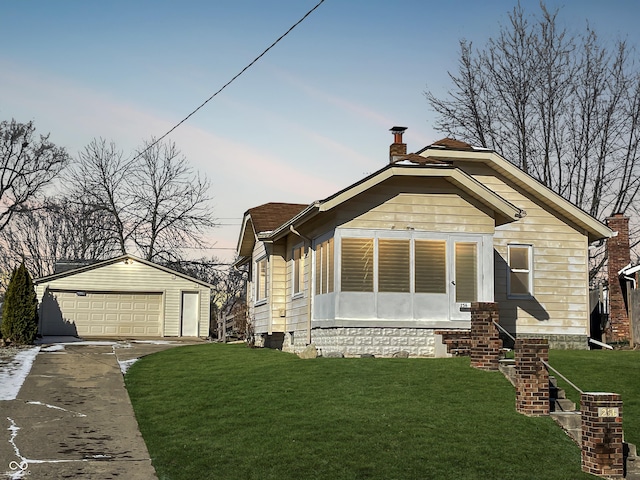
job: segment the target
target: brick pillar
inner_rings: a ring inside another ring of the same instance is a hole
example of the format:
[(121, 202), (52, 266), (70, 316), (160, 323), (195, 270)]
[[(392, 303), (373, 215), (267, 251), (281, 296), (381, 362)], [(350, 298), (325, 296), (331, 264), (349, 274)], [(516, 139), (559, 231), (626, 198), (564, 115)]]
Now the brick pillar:
[(620, 395), (613, 393), (592, 393), (588, 392), (581, 395), (582, 428), (582, 470), (591, 474), (611, 478), (622, 478), (624, 473), (623, 452), (622, 403)]
[(605, 332), (605, 342), (627, 341), (630, 337), (630, 325), (627, 310), (619, 277), (618, 272), (625, 267), (630, 264), (629, 227), (629, 218), (618, 213), (606, 219), (607, 225), (618, 235), (607, 239), (608, 267), (609, 302), (609, 325)]
[(515, 342), (516, 395), (516, 411), (528, 416), (540, 416), (549, 415), (550, 408), (549, 387), (549, 375), (546, 367), (541, 361), (548, 362), (548, 340), (539, 338), (518, 338)]
[(499, 337), (498, 329), (493, 322), (499, 323), (499, 311), (497, 303), (485, 302), (473, 302), (471, 305), (471, 341), (470, 358), (471, 366), (479, 369), (488, 370), (498, 370), (500, 349), (502, 346), (502, 342)]

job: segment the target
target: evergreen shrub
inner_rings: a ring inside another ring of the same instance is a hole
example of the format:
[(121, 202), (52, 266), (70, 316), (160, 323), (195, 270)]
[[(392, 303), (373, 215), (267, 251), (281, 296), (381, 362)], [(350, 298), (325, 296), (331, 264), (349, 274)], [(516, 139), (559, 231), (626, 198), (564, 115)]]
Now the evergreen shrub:
[(37, 297), (31, 276), (23, 263), (13, 270), (11, 278), (7, 288), (2, 313), (2, 320), (0, 324), (0, 330), (2, 337), (14, 344), (32, 344), (36, 337), (38, 328)]

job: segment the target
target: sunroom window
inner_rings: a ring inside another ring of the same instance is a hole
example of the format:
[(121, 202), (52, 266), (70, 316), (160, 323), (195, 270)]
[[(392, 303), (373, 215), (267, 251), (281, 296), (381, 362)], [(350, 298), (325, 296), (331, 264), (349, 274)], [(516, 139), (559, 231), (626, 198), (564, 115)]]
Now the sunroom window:
[(341, 290), (347, 292), (373, 292), (373, 275), (374, 271), (373, 266), (374, 244), (373, 239), (361, 238), (342, 238), (341, 259), (342, 264), (341, 277)]
[(316, 266), (316, 283), (315, 291), (316, 295), (330, 293), (334, 291), (334, 270), (333, 266), (334, 262), (334, 242), (332, 237), (316, 246), (315, 258)]
[(425, 293), (446, 294), (446, 241), (419, 240), (415, 240), (415, 293)]
[(410, 240), (379, 239), (378, 244), (378, 291), (383, 292), (410, 292)]

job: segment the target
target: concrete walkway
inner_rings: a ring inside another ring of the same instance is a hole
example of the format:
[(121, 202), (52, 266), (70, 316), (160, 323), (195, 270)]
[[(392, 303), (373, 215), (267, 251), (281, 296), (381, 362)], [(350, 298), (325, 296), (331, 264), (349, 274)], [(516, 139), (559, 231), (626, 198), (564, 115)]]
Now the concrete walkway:
[[(165, 349), (191, 343), (203, 343), (197, 339), (167, 343), (142, 343), (124, 342), (89, 345), (85, 344), (43, 345), (16, 399), (0, 402), (0, 478), (63, 479), (67, 478), (148, 480), (157, 478), (146, 446), (141, 436), (124, 383), (120, 363)], [(20, 462), (25, 470), (18, 468)]]

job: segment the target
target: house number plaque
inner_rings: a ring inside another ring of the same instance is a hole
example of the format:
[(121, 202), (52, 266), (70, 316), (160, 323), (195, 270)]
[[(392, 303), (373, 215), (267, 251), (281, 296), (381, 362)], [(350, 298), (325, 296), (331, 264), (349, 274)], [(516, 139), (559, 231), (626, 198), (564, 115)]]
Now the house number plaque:
[(619, 416), (619, 408), (617, 407), (598, 407), (598, 417), (608, 418), (617, 417)]

